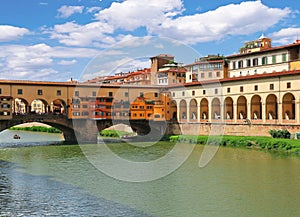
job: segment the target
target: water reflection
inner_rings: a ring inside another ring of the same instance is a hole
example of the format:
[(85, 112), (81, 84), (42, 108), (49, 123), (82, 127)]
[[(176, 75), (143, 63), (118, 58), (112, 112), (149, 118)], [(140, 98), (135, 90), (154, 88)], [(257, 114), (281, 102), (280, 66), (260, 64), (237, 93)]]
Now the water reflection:
[(0, 202), (1, 206), (0, 213), (1, 216), (88, 216), (149, 216), (149, 215), (133, 209), (124, 205), (100, 198), (92, 196), (84, 192), (79, 188), (56, 181), (47, 176), (36, 176), (17, 171), (16, 165), (4, 161), (0, 161), (1, 174), (0, 175)]

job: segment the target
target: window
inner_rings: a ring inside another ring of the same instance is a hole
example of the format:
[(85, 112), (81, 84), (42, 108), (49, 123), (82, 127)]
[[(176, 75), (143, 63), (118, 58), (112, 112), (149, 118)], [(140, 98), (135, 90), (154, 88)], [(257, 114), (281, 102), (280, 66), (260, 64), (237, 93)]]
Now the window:
[(156, 91), (154, 94), (154, 97), (158, 97), (158, 93)]
[(203, 90), (203, 95), (207, 94), (206, 93), (206, 90)]
[(113, 92), (109, 92), (109, 97), (112, 97), (113, 96)]
[(79, 97), (79, 91), (75, 91), (75, 96)]
[(236, 62), (234, 62), (236, 61), (232, 62), (232, 69), (236, 69)]
[(22, 89), (18, 89), (17, 92), (17, 94), (22, 95), (23, 94), (23, 90)]
[(255, 66), (259, 65), (258, 64), (258, 58), (254, 58), (252, 61), (252, 65)]
[(254, 91), (258, 91), (258, 85), (255, 85), (254, 87)]
[(212, 78), (212, 72), (209, 72), (209, 78)]
[(57, 96), (61, 96), (61, 90), (57, 90), (56, 96), (57, 94)]
[(2, 89), (0, 87), (0, 94), (2, 94)]
[(175, 92), (174, 93), (173, 91), (172, 96), (175, 97)]
[(270, 84), (270, 90), (274, 90), (274, 84)]
[(129, 96), (128, 92), (126, 92), (124, 93), (125, 97), (128, 97)]
[(96, 96), (97, 95), (96, 91), (93, 91), (92, 94), (92, 96)]
[(195, 96), (195, 91), (193, 89), (192, 94), (192, 96)]
[(220, 72), (218, 72), (220, 71), (216, 72), (216, 76), (219, 77), (220, 77)]
[(249, 59), (246, 60), (247, 64), (247, 67), (250, 67), (251, 65), (251, 60)]
[(142, 92), (140, 92), (140, 97), (144, 97), (144, 93)]
[(215, 94), (218, 94), (218, 89), (216, 89), (214, 90)]
[(10, 105), (8, 104), (2, 104), (1, 107), (4, 108), (10, 108)]
[(185, 96), (185, 92), (183, 90), (182, 92), (182, 96)]
[(287, 60), (285, 52), (283, 55), (282, 53), (282, 62), (286, 62)]
[(287, 88), (291, 88), (291, 82), (287, 82)]
[(268, 64), (267, 59), (267, 57), (262, 57), (262, 65), (264, 65)]
[(230, 93), (231, 89), (229, 88), (227, 88), (227, 93)]
[(37, 93), (37, 95), (43, 95), (43, 91), (42, 90), (38, 90)]
[(272, 64), (276, 64), (276, 55), (272, 55)]
[(244, 92), (244, 90), (243, 86), (240, 86), (240, 92)]
[(238, 62), (238, 68), (243, 68), (243, 61), (242, 60)]
[(203, 72), (202, 74), (201, 72), (201, 78), (204, 78), (205, 77)]

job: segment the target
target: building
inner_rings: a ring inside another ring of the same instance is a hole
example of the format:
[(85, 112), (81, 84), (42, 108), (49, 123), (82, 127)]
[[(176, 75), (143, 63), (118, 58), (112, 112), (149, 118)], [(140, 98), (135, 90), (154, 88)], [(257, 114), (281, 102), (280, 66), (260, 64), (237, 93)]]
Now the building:
[(229, 62), (229, 72), (228, 77), (234, 77), (254, 75), (268, 73), (273, 73), (278, 72), (295, 70), (300, 69), (300, 63), (299, 59), (300, 55), (300, 42), (298, 39), (295, 43), (282, 46), (278, 46), (274, 47), (271, 46), (271, 39), (267, 38), (266, 39), (263, 35), (258, 39), (250, 42), (246, 42), (244, 47), (240, 48), (239, 53), (225, 57)]
[(228, 77), (228, 65), (226, 60), (224, 56), (216, 55), (208, 55), (208, 56), (200, 58), (195, 60), (195, 62), (191, 64), (185, 65), (186, 70), (187, 69), (186, 78), (187, 84), (188, 82), (205, 81), (205, 80), (222, 79)]

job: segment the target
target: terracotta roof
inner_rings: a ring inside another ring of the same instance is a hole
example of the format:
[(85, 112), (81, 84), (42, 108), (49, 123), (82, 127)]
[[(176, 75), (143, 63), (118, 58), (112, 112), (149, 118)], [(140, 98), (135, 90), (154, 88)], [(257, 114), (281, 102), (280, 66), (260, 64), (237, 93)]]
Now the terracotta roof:
[(266, 52), (278, 50), (285, 49), (293, 47), (300, 46), (300, 43), (299, 42), (295, 43), (286, 45), (278, 46), (269, 48), (265, 48), (261, 50), (247, 53), (243, 53), (235, 54), (227, 56), (225, 57), (231, 59), (232, 58), (237, 57), (250, 55), (255, 54)]

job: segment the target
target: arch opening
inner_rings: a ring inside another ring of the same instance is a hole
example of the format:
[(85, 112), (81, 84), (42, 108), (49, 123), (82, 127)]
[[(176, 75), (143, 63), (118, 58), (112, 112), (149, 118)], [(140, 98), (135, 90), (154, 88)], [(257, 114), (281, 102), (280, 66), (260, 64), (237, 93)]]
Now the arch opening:
[(224, 105), (224, 115), (225, 119), (230, 120), (234, 119), (233, 118), (233, 101), (231, 97), (226, 97), (224, 103), (225, 107)]
[(197, 104), (197, 101), (195, 99), (191, 99), (190, 104), (190, 120), (195, 121), (196, 121), (198, 117), (197, 106), (198, 108)]
[(258, 95), (254, 95), (251, 99), (251, 119), (255, 120), (259, 120), (262, 119), (262, 104), (261, 97)]
[(282, 102), (282, 116), (284, 120), (294, 120), (295, 118), (295, 99), (294, 95), (290, 93), (286, 93), (283, 97)]
[(278, 119), (278, 110), (277, 97), (273, 94), (271, 94), (267, 96), (266, 101), (266, 118), (267, 120), (271, 120)]
[(219, 119), (221, 118), (220, 114), (221, 116), (221, 107), (220, 100), (218, 98), (214, 98), (212, 101), (212, 119)]
[(246, 119), (247, 117), (247, 100), (244, 96), (240, 96), (237, 100), (237, 115), (238, 119)]
[(207, 116), (209, 115), (208, 100), (205, 98), (203, 98), (200, 102), (200, 115), (201, 119), (206, 120), (210, 117)]

